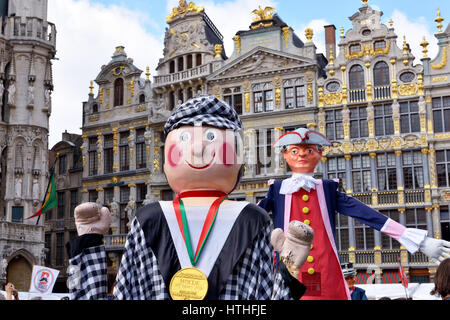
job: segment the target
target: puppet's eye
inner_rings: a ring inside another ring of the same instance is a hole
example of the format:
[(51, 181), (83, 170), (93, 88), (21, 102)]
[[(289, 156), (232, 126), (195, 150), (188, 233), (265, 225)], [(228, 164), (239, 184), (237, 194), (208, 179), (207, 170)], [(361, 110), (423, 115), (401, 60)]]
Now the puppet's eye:
[(216, 132), (213, 130), (209, 130), (205, 131), (205, 139), (210, 142), (213, 142), (216, 138)]
[(308, 154), (312, 154), (313, 152), (313, 150), (311, 149), (309, 149), (307, 150)]
[(186, 142), (190, 141), (191, 137), (191, 136), (190, 132), (186, 131), (185, 131), (180, 134), (179, 139), (182, 142)]
[(298, 155), (298, 150), (297, 149), (293, 149), (292, 152), (292, 154), (296, 155), (297, 153)]

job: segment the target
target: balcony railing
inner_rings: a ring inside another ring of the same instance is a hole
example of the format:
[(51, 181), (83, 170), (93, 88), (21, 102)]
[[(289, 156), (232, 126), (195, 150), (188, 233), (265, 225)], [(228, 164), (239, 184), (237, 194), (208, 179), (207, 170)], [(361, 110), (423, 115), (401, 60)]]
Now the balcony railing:
[(123, 250), (126, 240), (127, 235), (125, 234), (120, 234), (118, 235), (105, 235), (104, 240), (104, 242), (106, 250)]
[[(415, 254), (411, 254), (403, 249), (392, 249), (390, 250), (365, 250), (345, 251), (341, 251), (338, 253), (339, 257), (341, 263), (347, 262), (351, 262), (360, 266), (369, 265), (394, 265), (398, 266), (400, 257), (402, 257), (402, 264), (409, 265), (419, 265), (417, 264), (426, 265), (430, 262), (427, 256), (421, 252), (416, 252)], [(376, 256), (380, 254), (378, 257), (378, 260)]]
[(30, 225), (26, 224), (17, 223), (2, 221), (0, 223), (0, 240), (15, 241), (27, 242), (36, 243), (42, 242), (44, 230), (43, 226)]
[(349, 93), (349, 98), (351, 103), (356, 102), (362, 102), (366, 100), (366, 90), (364, 89), (359, 89), (355, 90), (350, 90)]
[(391, 97), (391, 87), (389, 86), (381, 86), (379, 87), (374, 87), (374, 99), (377, 100), (381, 100), (390, 99)]
[(212, 64), (206, 64), (191, 69), (171, 74), (159, 76), (155, 76), (154, 79), (155, 86), (160, 86), (169, 85), (173, 83), (191, 80), (210, 75), (212, 72)]
[(350, 195), (367, 205), (372, 206), (385, 206), (403, 204), (426, 204), (425, 190), (411, 190), (409, 191), (383, 191), (377, 192), (355, 193)]

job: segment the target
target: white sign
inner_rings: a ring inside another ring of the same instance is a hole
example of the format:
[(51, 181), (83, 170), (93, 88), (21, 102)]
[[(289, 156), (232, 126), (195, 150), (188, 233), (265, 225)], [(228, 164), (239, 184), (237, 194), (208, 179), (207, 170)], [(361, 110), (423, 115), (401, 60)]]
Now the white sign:
[(44, 294), (51, 294), (55, 283), (59, 273), (59, 271), (51, 268), (40, 266), (33, 266), (33, 272), (29, 292)]

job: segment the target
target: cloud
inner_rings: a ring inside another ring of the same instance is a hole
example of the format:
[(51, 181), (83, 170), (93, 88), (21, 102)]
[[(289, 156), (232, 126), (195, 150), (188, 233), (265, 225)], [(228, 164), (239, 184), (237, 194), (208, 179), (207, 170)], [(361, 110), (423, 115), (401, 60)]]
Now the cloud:
[(398, 10), (394, 10), (391, 18), (389, 16), (384, 23), (388, 24), (389, 19), (392, 18), (394, 30), (398, 37), (397, 44), (401, 49), (403, 45), (403, 36), (406, 35), (406, 41), (410, 46), (412, 53), (416, 58), (415, 62), (416, 64), (421, 63), (420, 59), (423, 57), (422, 48), (420, 44), (425, 36), (430, 45), (428, 47), (428, 56), (432, 58), (436, 57), (438, 53), (437, 39), (434, 37), (433, 33), (428, 30), (428, 21), (424, 17), (420, 17), (413, 21), (412, 22), (406, 14)]
[(150, 66), (151, 70), (155, 70), (158, 60), (162, 56), (163, 44), (163, 39), (149, 33), (143, 25), (154, 24), (152, 20), (143, 13), (118, 6), (106, 6), (93, 3), (88, 0), (59, 0), (49, 1), (48, 14), (48, 20), (56, 25), (57, 31), (57, 60), (53, 60), (53, 80), (55, 89), (52, 95), (52, 114), (50, 118), (50, 127), (49, 148), (61, 140), (61, 133), (65, 130), (72, 133), (81, 133), (82, 119), (82, 102), (88, 99), (90, 81), (95, 79), (101, 70), (101, 66), (109, 63), (116, 46), (123, 45), (129, 57), (133, 59), (136, 66), (145, 72), (146, 66)]

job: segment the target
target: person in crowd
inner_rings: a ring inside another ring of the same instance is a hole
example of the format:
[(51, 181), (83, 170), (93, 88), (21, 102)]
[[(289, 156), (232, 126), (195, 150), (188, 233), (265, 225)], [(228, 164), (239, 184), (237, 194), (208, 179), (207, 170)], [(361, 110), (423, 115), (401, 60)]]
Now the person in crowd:
[(434, 279), (434, 283), (435, 287), (431, 292), (432, 295), (438, 295), (444, 300), (450, 300), (450, 258), (447, 258), (440, 264), (436, 272)]
[(356, 271), (354, 268), (352, 263), (342, 263), (341, 266), (343, 273), (351, 295), (351, 299), (354, 300), (368, 300), (364, 290), (360, 288), (355, 286), (356, 282)]

